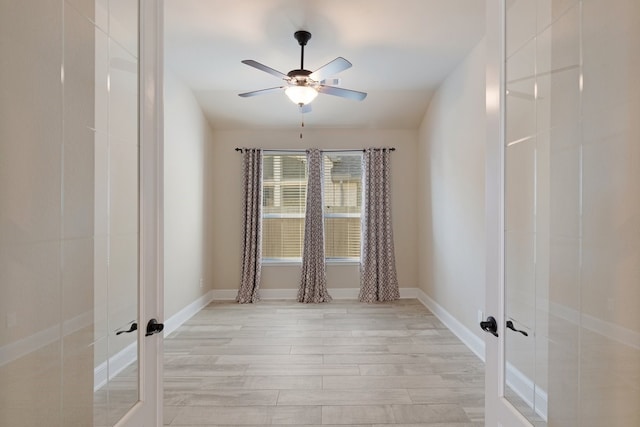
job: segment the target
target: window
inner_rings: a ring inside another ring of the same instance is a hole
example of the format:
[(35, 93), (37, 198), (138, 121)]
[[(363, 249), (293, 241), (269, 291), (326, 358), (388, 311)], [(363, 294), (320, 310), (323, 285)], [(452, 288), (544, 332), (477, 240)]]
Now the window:
[(345, 259), (358, 260), (360, 256), (360, 217), (362, 206), (362, 187), (361, 183), (362, 167), (362, 152), (352, 153), (327, 153), (323, 155), (324, 165), (324, 214), (325, 236), (325, 255), (327, 259)]
[(263, 197), (262, 256), (264, 260), (296, 261), (301, 259), (303, 246), (306, 191), (306, 154), (272, 154), (264, 153), (263, 158)]
[[(303, 249), (307, 175), (306, 170), (306, 153), (270, 153), (266, 151), (263, 157), (263, 193), (262, 258), (267, 261), (301, 261)], [(360, 256), (360, 214), (362, 206), (361, 164), (362, 153), (354, 152), (327, 153), (323, 154), (324, 170), (324, 189), (325, 251), (327, 259), (358, 260)]]

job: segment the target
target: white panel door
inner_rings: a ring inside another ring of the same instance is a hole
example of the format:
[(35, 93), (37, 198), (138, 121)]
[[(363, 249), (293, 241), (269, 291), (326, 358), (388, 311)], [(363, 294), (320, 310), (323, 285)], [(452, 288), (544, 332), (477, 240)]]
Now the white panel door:
[[(508, 214), (505, 210), (505, 179), (508, 175), (506, 168), (506, 139), (505, 102), (506, 94), (505, 65), (506, 61), (505, 46), (506, 11), (507, 3), (514, 3), (503, 0), (487, 0), (486, 26), (487, 30), (487, 76), (486, 100), (487, 110), (486, 199), (487, 259), (486, 276), (486, 309), (489, 316), (480, 326), (488, 332), (485, 338), (486, 360), (485, 394), (486, 418), (485, 425), (492, 427), (515, 427), (533, 425), (519, 411), (510, 399), (508, 382), (509, 368), (508, 336), (505, 332), (506, 328), (509, 283), (505, 280), (505, 268), (510, 257), (517, 256), (512, 245), (506, 245), (507, 237), (505, 218)], [(531, 192), (522, 192), (520, 196), (526, 198), (531, 196)]]
[(140, 0), (139, 11), (139, 93), (138, 106), (139, 148), (138, 152), (139, 200), (139, 278), (137, 315), (138, 323), (138, 367), (137, 371), (138, 393), (133, 406), (114, 424), (119, 427), (155, 427), (163, 424), (162, 413), (162, 330), (163, 306), (162, 283), (162, 169), (162, 22), (163, 2), (159, 0)]

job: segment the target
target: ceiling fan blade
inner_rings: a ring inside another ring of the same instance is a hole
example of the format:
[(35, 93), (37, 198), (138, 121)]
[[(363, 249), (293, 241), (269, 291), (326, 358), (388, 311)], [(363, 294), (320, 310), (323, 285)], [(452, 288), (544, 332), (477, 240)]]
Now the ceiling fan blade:
[(320, 81), (324, 79), (332, 76), (351, 67), (352, 65), (349, 61), (341, 57), (339, 57), (321, 67), (309, 75), (310, 78), (316, 81)]
[(279, 86), (281, 87), (275, 87), (259, 90), (243, 93), (239, 94), (240, 97), (251, 97), (264, 94), (273, 92), (278, 91), (285, 88), (284, 86)]
[(341, 97), (356, 100), (361, 101), (365, 99), (367, 95), (367, 93), (346, 89), (330, 86), (326, 86), (322, 85), (317, 88), (318, 92), (322, 93)]
[(240, 62), (255, 68), (273, 75), (276, 77), (283, 79), (288, 79), (288, 76), (285, 74), (272, 68), (253, 60), (244, 60)]

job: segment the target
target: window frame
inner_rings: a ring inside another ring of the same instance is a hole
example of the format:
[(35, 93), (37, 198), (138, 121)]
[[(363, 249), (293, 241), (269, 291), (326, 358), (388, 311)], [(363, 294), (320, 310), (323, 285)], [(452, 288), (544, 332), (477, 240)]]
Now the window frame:
[[(360, 250), (357, 257), (327, 257), (326, 252), (327, 247), (326, 220), (328, 218), (356, 218), (361, 219), (363, 211), (362, 198), (363, 183), (362, 168), (361, 170), (359, 183), (360, 210), (358, 213), (342, 213), (328, 212), (326, 211), (327, 203), (324, 203), (323, 212), (323, 219), (325, 227), (325, 263), (346, 264), (360, 264), (362, 243), (361, 226), (360, 222)], [(324, 163), (325, 156), (337, 155), (335, 156), (358, 156), (361, 164), (363, 159), (363, 149), (354, 149), (352, 150), (328, 150), (322, 153)], [(324, 188), (326, 188), (326, 179), (329, 172), (325, 170), (323, 174), (325, 179)]]
[[(306, 152), (298, 150), (274, 150), (270, 151), (265, 149), (263, 152), (263, 160), (262, 195), (263, 199), (261, 201), (263, 211), (261, 216), (262, 224), (262, 237), (263, 250), (264, 248), (264, 219), (302, 219), (304, 222), (305, 213), (264, 213), (264, 196), (265, 182), (264, 178), (265, 164), (265, 159), (269, 156), (306, 156)], [(264, 249), (261, 258), (262, 264), (275, 265), (300, 265), (302, 262), (302, 256), (298, 257), (264, 257)], [(304, 185), (305, 189), (305, 202), (306, 200), (306, 188), (307, 178), (306, 165), (305, 167)], [(302, 243), (303, 245), (304, 236), (302, 236)]]
[[(262, 264), (270, 265), (289, 266), (299, 266), (302, 262), (302, 253), (301, 256), (288, 258), (280, 257), (266, 257), (262, 255), (261, 260)], [(359, 265), (361, 259), (359, 254), (358, 257), (327, 257), (325, 252), (325, 263), (329, 264), (348, 265)], [(264, 169), (264, 161), (267, 156), (295, 156), (306, 155), (306, 151), (296, 150), (265, 150), (263, 152), (263, 171)], [(262, 220), (269, 219), (288, 219), (286, 218), (296, 219), (305, 218), (306, 213), (265, 213), (262, 211)], [(362, 205), (359, 213), (327, 213), (325, 204), (323, 208), (323, 223), (328, 218), (362, 218)], [(326, 156), (338, 152), (344, 155), (358, 155), (362, 160), (363, 151), (359, 149), (331, 151), (333, 150), (322, 151), (323, 163)], [(363, 184), (363, 178), (361, 173), (360, 178), (360, 187), (362, 192)], [(308, 174), (305, 169), (305, 186), (308, 179)], [(264, 174), (263, 176), (262, 188), (264, 197)], [(326, 226), (324, 239), (326, 252)], [(326, 178), (326, 171), (323, 171), (323, 178)], [(360, 248), (361, 250), (362, 241), (360, 241)], [(305, 193), (305, 205), (306, 203), (306, 191)], [(264, 234), (262, 236), (264, 245)], [(304, 241), (304, 234), (301, 239)], [(262, 227), (263, 233), (265, 227)]]

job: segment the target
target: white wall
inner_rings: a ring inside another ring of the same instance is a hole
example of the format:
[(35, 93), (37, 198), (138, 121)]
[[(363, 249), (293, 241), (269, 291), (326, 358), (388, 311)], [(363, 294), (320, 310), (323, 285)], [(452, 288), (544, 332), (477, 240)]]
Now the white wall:
[[(417, 287), (417, 212), (415, 199), (417, 174), (416, 154), (417, 150), (417, 132), (413, 130), (386, 130), (306, 129), (302, 141), (297, 130), (267, 131), (238, 130), (234, 131), (215, 131), (212, 155), (209, 160), (212, 168), (213, 224), (213, 288), (217, 290), (233, 290), (239, 287), (241, 266), (242, 200), (242, 158), (234, 147), (259, 147), (269, 149), (303, 149), (313, 147), (324, 149), (358, 149), (371, 146), (393, 146), (397, 149), (392, 155), (392, 197), (393, 221), (398, 278), (400, 287)], [(300, 279), (300, 265), (263, 265), (261, 289), (297, 289)], [(328, 290), (341, 288), (359, 288), (359, 268), (358, 264), (346, 265), (328, 264), (327, 269)]]
[(485, 45), (482, 41), (457, 68), (452, 72), (434, 95), (419, 130), (418, 157), (418, 180), (419, 286), (427, 295), (469, 329), (481, 337), (477, 324), (477, 311), (484, 308), (485, 285), (484, 178), (485, 108)]
[(212, 138), (212, 131), (191, 91), (179, 80), (173, 76), (169, 70), (165, 70), (165, 190), (164, 194), (165, 248), (165, 318), (168, 318), (206, 293), (211, 288), (211, 282), (207, 268), (209, 256), (208, 247), (211, 219), (210, 212), (207, 170), (209, 151)]

